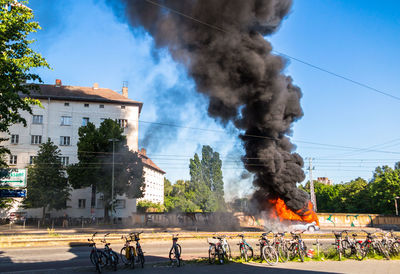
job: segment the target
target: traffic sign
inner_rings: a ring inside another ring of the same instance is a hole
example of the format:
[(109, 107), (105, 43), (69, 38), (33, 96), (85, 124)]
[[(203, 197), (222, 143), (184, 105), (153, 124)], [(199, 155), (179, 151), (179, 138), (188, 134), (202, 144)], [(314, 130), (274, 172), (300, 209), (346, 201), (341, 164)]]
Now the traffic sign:
[(27, 170), (25, 169), (9, 169), (8, 171), (8, 175), (2, 178), (0, 178), (0, 185), (1, 187), (18, 188), (26, 188), (27, 174)]
[(26, 197), (26, 191), (24, 188), (23, 190), (19, 189), (20, 190), (14, 189), (0, 189), (0, 197), (5, 198), (15, 198), (19, 197), (22, 198)]

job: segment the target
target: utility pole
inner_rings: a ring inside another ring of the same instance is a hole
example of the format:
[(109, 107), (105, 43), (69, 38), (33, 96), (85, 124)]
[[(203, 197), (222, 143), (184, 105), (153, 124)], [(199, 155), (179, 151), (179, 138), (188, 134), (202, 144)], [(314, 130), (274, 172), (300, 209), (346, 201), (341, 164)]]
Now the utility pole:
[(312, 158), (308, 158), (309, 160), (309, 172), (310, 186), (310, 190), (311, 202), (313, 205), (313, 209), (316, 213), (317, 211), (317, 206), (315, 193), (314, 188), (314, 184), (312, 176), (312, 169), (313, 171), (312, 162)]

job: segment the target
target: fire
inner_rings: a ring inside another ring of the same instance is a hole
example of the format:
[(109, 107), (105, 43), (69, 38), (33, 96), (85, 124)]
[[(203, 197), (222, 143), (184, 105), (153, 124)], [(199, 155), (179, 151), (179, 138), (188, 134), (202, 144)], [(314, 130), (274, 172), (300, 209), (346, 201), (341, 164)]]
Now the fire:
[(271, 206), (272, 204), (271, 217), (274, 218), (278, 218), (281, 222), (285, 220), (300, 221), (310, 223), (315, 221), (318, 226), (319, 224), (318, 218), (317, 216), (313, 209), (312, 203), (309, 201), (306, 208), (298, 210), (295, 212), (288, 208), (284, 201), (280, 198), (275, 198), (277, 199), (270, 199), (269, 202)]

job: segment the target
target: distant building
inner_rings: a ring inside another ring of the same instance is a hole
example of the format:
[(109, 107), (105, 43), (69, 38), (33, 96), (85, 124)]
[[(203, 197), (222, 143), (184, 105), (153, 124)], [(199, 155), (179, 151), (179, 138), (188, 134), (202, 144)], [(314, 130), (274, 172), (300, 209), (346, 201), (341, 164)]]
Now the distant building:
[[(13, 168), (25, 168), (31, 164), (38, 151), (40, 144), (46, 142), (49, 137), (60, 148), (63, 164), (67, 165), (78, 162), (77, 154), (78, 128), (90, 122), (94, 123), (97, 127), (107, 118), (117, 121), (124, 131), (129, 149), (133, 151), (138, 151), (138, 122), (143, 103), (128, 98), (128, 88), (123, 86), (122, 95), (110, 89), (100, 88), (97, 83), (90, 87), (66, 86), (61, 84), (61, 80), (56, 80), (55, 85), (38, 85), (41, 92), (32, 92), (30, 97), (40, 100), (43, 108), (32, 106), (32, 115), (26, 112), (21, 113), (27, 122), (27, 128), (20, 124), (11, 126), (9, 135), (2, 134), (1, 137), (8, 137), (8, 141), (3, 143), (11, 152), (8, 165)], [(61, 216), (66, 213), (71, 217), (103, 217), (104, 207), (101, 193), (93, 197), (91, 187), (81, 189), (74, 189), (71, 193), (70, 199), (67, 203), (68, 208), (59, 212), (51, 211), (50, 216)], [(143, 149), (139, 154), (145, 165), (144, 169), (146, 186), (145, 198), (153, 201), (163, 202), (164, 190), (164, 172), (153, 163), (146, 155)], [(136, 210), (136, 199), (128, 199), (123, 196), (117, 196), (115, 217), (130, 217)], [(41, 209), (33, 209), (25, 210), (19, 208), (22, 198), (15, 198), (15, 203), (10, 212), (19, 212), (24, 211), (27, 217), (41, 217)], [(4, 217), (8, 212), (0, 211), (0, 216)]]
[(332, 185), (332, 182), (329, 178), (325, 177), (318, 177), (317, 180), (318, 182), (326, 185)]
[(146, 149), (142, 148), (139, 153), (141, 159), (144, 164), (145, 182), (145, 188), (144, 197), (137, 200), (145, 200), (157, 203), (164, 204), (164, 176), (165, 172), (158, 167), (146, 154)]

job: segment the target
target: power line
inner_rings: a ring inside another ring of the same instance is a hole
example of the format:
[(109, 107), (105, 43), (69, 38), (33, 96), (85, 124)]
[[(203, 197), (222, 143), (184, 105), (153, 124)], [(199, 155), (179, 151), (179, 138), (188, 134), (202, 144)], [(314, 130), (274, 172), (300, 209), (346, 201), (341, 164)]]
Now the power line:
[[(370, 90), (381, 94), (396, 100), (400, 101), (400, 97), (395, 96), (391, 94), (378, 89), (350, 78), (328, 70), (305, 61), (300, 59), (278, 51), (271, 50), (277, 54), (296, 61), (308, 66), (326, 73), (341, 79)], [(147, 2), (154, 5), (165, 9), (169, 11), (201, 24), (216, 30), (226, 33), (228, 33), (228, 31), (222, 28), (208, 23), (173, 9), (161, 4), (155, 2), (150, 0), (144, 0)]]

